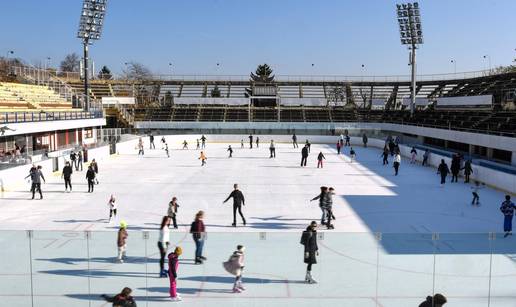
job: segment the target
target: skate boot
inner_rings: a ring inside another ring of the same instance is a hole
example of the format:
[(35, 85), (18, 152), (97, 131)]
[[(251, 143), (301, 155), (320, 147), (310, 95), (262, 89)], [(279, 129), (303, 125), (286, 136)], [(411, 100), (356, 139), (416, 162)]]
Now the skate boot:
[(239, 281), (236, 286), (236, 287), (242, 291), (244, 291), (247, 289), (242, 285), (244, 284), (240, 281)]
[(307, 282), (308, 283), (310, 279), (310, 274), (307, 270), (305, 277), (305, 282)]
[(310, 284), (315, 284), (318, 282), (316, 281), (315, 281), (312, 277), (310, 272), (308, 272), (308, 281), (306, 281)]
[(232, 293), (240, 293), (243, 291), (239, 288), (238, 288), (237, 284), (235, 284), (232, 291), (234, 292)]
[(327, 227), (328, 230), (333, 230), (334, 228), (335, 227), (331, 224), (328, 224)]

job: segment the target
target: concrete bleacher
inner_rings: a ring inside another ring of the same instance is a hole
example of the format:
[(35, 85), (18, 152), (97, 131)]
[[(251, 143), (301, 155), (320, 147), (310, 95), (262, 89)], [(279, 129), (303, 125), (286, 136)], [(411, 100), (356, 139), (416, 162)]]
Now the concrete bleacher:
[(72, 109), (72, 104), (61, 97), (51, 89), (45, 86), (16, 83), (10, 83), (2, 82), (0, 85), (0, 110), (5, 111), (20, 111), (34, 109), (57, 110), (68, 110)]

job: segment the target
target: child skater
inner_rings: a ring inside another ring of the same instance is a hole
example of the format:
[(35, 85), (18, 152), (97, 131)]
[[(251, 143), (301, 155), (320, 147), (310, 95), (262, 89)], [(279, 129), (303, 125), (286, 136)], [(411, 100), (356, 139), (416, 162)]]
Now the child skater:
[(184, 140), (183, 144), (183, 148), (181, 149), (188, 149), (188, 144), (186, 140)]
[(356, 158), (356, 153), (352, 147), (350, 149), (350, 163), (352, 163)]
[(241, 148), (244, 148), (244, 142), (242, 138), (241, 141)]
[(169, 202), (167, 214), (170, 219), (172, 220), (174, 229), (176, 229), (178, 228), (176, 216), (177, 216), (178, 209), (179, 205), (177, 202), (177, 197), (173, 197), (171, 201)]
[(168, 255), (169, 265), (169, 274), (170, 288), (169, 292), (171, 300), (175, 302), (178, 302), (182, 300), (182, 299), (177, 291), (177, 272), (179, 264), (178, 258), (182, 254), (182, 250), (181, 247), (177, 246), (174, 251)]
[(110, 198), (108, 201), (108, 205), (110, 209), (109, 218), (108, 224), (109, 223), (111, 223), (113, 215), (116, 220), (117, 210), (117, 206), (115, 197), (111, 194)]
[(235, 281), (233, 287), (233, 293), (240, 293), (246, 290), (242, 283), (242, 274), (244, 267), (244, 257), (245, 247), (241, 245), (237, 245), (237, 250), (233, 252), (228, 261), (224, 262), (223, 265), (226, 271), (231, 274), (235, 276)]
[(478, 193), (481, 188), (482, 190), (482, 188), (479, 181), (475, 181), (475, 185), (471, 187), (472, 191), (473, 198), (471, 204), (471, 205), (475, 206), (480, 206), (479, 200), (479, 196)]
[(196, 150), (199, 150), (200, 148), (200, 146), (199, 139), (196, 139)]
[(168, 145), (169, 144), (165, 143), (165, 151), (168, 159), (169, 158), (170, 158)]
[(203, 151), (201, 151), (200, 156), (198, 159), (201, 160), (202, 163), (201, 166), (204, 166), (206, 163), (207, 158)]
[(233, 150), (230, 144), (227, 150), (229, 153), (229, 158), (231, 158), (233, 153)]

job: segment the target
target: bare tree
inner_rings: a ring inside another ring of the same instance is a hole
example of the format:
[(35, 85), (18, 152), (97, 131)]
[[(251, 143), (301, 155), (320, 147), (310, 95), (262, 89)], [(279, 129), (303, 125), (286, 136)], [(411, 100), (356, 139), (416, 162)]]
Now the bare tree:
[(130, 62), (126, 63), (126, 68), (127, 69), (123, 70), (123, 75), (125, 79), (130, 80), (137, 81), (141, 81), (150, 80), (152, 76), (152, 72), (147, 67), (140, 63), (134, 62)]
[(72, 53), (67, 55), (66, 55), (64, 59), (61, 61), (60, 66), (60, 70), (66, 72), (78, 72), (80, 68), (80, 58), (76, 53)]
[(342, 104), (345, 98), (345, 89), (341, 86), (333, 86), (329, 91), (327, 95), (328, 103), (328, 105), (332, 104), (335, 106)]

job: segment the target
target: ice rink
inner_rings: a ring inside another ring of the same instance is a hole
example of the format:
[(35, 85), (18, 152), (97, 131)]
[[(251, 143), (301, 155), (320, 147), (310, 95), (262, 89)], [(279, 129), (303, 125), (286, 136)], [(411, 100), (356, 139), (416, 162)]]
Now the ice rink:
[[(35, 306), (106, 306), (97, 296), (103, 293), (115, 293), (125, 286), (132, 288), (140, 306), (168, 305), (168, 280), (158, 278), (158, 251), (156, 245), (160, 221), (172, 196), (178, 197), (180, 206), (178, 215), (179, 229), (171, 232), (171, 241), (184, 247), (185, 253), (179, 269), (179, 291), (185, 300), (179, 304), (187, 306), (416, 306), (429, 294), (437, 291), (447, 295), (450, 306), (516, 306), (516, 239), (501, 237), (503, 217), (498, 209), (505, 193), (486, 187), (480, 190), (481, 207), (471, 207), (471, 186), (461, 181), (440, 186), (435, 168), (413, 165), (407, 160), (402, 161), (399, 176), (394, 176), (392, 165), (382, 166), (379, 149), (356, 146), (357, 161), (350, 163), (348, 146), (344, 155), (337, 155), (333, 145), (313, 144), (307, 168), (300, 168), (301, 151), (286, 143), (276, 145), (276, 158), (269, 159), (268, 138), (263, 137), (259, 149), (240, 148), (240, 144), (231, 144), (235, 150), (232, 158), (228, 158), (227, 143), (208, 143), (205, 151), (208, 158), (206, 166), (201, 167), (197, 150), (191, 141), (189, 150), (182, 150), (180, 144), (171, 144), (171, 157), (167, 158), (156, 137), (156, 150), (146, 150), (144, 156), (138, 156), (136, 151), (124, 152), (99, 162), (99, 181), (94, 193), (88, 194), (84, 171), (73, 173), (74, 193), (65, 193), (60, 174), (43, 170), (48, 182), (43, 184), (44, 200), (31, 200), (28, 182), (22, 182), (1, 194), (0, 241), (1, 264), (0, 300), (8, 306), (31, 306), (31, 290)], [(320, 220), (318, 203), (309, 200), (318, 194), (320, 185), (333, 186), (337, 192), (334, 198), (335, 230), (320, 229), (318, 264), (314, 266), (314, 277), (320, 283), (310, 286), (303, 282), (305, 266), (302, 262), (302, 247), (299, 242), (301, 232), (311, 220)], [(248, 290), (241, 294), (231, 294), (232, 278), (221, 267), (238, 243), (247, 246), (244, 280)], [(204, 209), (208, 236), (205, 251), (208, 261), (202, 266), (192, 265), (193, 243), (188, 231), (195, 212)], [(238, 183), (246, 198), (244, 210), (248, 226), (231, 227), (232, 217), (231, 201), (221, 204), (231, 191), (233, 183)], [(129, 223), (128, 260), (123, 264), (116, 264), (116, 228), (120, 219)], [(112, 193), (118, 199), (119, 215), (115, 223), (108, 224), (108, 198)], [(316, 169), (316, 156), (321, 150), (325, 155), (324, 168)], [(34, 230), (30, 237), (24, 230)]]

